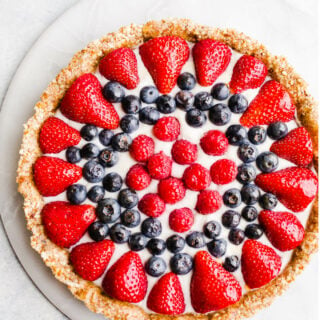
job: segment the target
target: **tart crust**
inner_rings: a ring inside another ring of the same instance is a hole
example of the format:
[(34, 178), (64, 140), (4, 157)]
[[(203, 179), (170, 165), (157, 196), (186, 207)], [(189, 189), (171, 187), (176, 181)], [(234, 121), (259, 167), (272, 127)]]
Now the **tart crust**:
[(316, 252), (318, 241), (318, 200), (315, 200), (307, 223), (305, 237), (301, 245), (293, 251), (291, 260), (280, 275), (262, 288), (250, 291), (242, 296), (239, 302), (220, 311), (202, 315), (188, 313), (177, 316), (170, 316), (154, 314), (149, 314), (141, 308), (135, 305), (109, 298), (103, 294), (102, 289), (93, 283), (82, 279), (74, 272), (69, 260), (69, 254), (68, 250), (58, 247), (46, 235), (41, 220), (41, 210), (45, 202), (34, 184), (32, 168), (35, 161), (41, 154), (38, 139), (40, 129), (44, 121), (56, 111), (62, 98), (75, 79), (85, 73), (94, 72), (98, 65), (100, 59), (109, 52), (119, 47), (136, 47), (151, 38), (166, 35), (175, 35), (192, 42), (207, 38), (211, 38), (221, 41), (242, 54), (252, 55), (262, 60), (267, 67), (270, 75), (284, 86), (290, 94), (297, 109), (297, 117), (301, 125), (307, 129), (312, 138), (314, 154), (314, 167), (318, 169), (318, 139), (317, 104), (308, 92), (306, 83), (294, 70), (288, 63), (284, 57), (271, 55), (263, 45), (247, 36), (232, 29), (220, 29), (196, 24), (187, 19), (168, 19), (159, 21), (150, 21), (143, 25), (137, 25), (133, 24), (122, 28), (117, 32), (108, 34), (99, 40), (89, 43), (87, 47), (75, 54), (67, 67), (63, 69), (49, 85), (42, 95), (39, 102), (35, 106), (35, 113), (25, 125), (17, 174), (18, 191), (24, 196), (24, 209), (28, 228), (31, 232), (31, 245), (41, 256), (46, 265), (50, 267), (55, 277), (66, 285), (75, 297), (83, 301), (90, 310), (114, 320), (211, 320), (236, 320), (251, 316), (258, 310), (269, 306), (275, 297), (283, 293), (294, 279), (302, 271), (309, 261), (312, 253)]

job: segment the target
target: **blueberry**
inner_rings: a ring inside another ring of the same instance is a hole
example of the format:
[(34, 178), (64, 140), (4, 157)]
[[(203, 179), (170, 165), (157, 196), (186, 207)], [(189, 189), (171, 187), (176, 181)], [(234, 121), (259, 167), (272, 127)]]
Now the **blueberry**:
[(149, 238), (153, 238), (157, 237), (161, 234), (162, 230), (162, 226), (160, 221), (158, 219), (150, 217), (144, 220), (141, 225), (141, 230), (143, 234)]
[(98, 156), (100, 151), (97, 145), (96, 145), (92, 143), (88, 143), (84, 145), (80, 151), (81, 157), (85, 159), (90, 159), (94, 158)]
[(196, 248), (200, 248), (205, 246), (206, 244), (204, 236), (202, 232), (195, 231), (186, 236), (186, 243), (191, 247)]
[(134, 209), (128, 209), (121, 213), (121, 223), (127, 227), (131, 228), (135, 227), (139, 225), (141, 220), (139, 211)]
[(216, 221), (210, 221), (206, 223), (203, 228), (203, 231), (206, 237), (213, 239), (219, 236), (221, 232), (221, 225)]
[(267, 210), (271, 210), (275, 208), (277, 205), (278, 201), (275, 195), (274, 195), (270, 193), (264, 193), (259, 199), (259, 203), (262, 208)]
[(151, 276), (156, 277), (158, 277), (165, 273), (167, 266), (165, 261), (160, 257), (153, 256), (146, 262), (145, 267), (145, 269), (147, 273)]
[(228, 105), (230, 109), (233, 113), (242, 113), (246, 110), (248, 106), (248, 102), (247, 100), (242, 94), (238, 93), (239, 94), (235, 94), (229, 99), (228, 104)]
[(270, 138), (274, 140), (278, 140), (286, 136), (288, 132), (288, 128), (286, 124), (283, 122), (282, 122), (278, 121), (280, 122), (275, 122), (270, 124), (267, 129), (267, 134)]
[(229, 228), (233, 228), (239, 225), (241, 217), (239, 213), (233, 210), (229, 210), (225, 212), (224, 213), (222, 216), (222, 223), (224, 227)]
[(262, 227), (258, 224), (250, 224), (246, 226), (245, 231), (245, 236), (249, 238), (250, 239), (258, 239), (262, 236), (263, 232), (263, 231)]
[(240, 261), (238, 257), (235, 255), (231, 255), (233, 256), (226, 257), (224, 262), (223, 265), (224, 269), (228, 271), (228, 272), (232, 272), (236, 271), (239, 267), (240, 265)]
[(140, 99), (145, 103), (146, 103), (150, 104), (155, 102), (159, 95), (159, 92), (156, 87), (152, 86), (145, 86), (147, 87), (143, 87), (140, 92)]
[(197, 109), (204, 111), (211, 109), (214, 105), (214, 100), (212, 96), (207, 92), (200, 92), (195, 95), (195, 100), (194, 104)]
[(88, 161), (84, 166), (82, 171), (83, 173), (83, 177), (88, 181), (92, 183), (96, 183), (102, 181), (103, 178), (105, 174), (105, 170), (104, 167), (96, 160), (95, 159)]
[(211, 90), (211, 95), (212, 95), (214, 99), (221, 101), (227, 99), (229, 96), (230, 92), (228, 86), (224, 83), (218, 83), (214, 85)]
[(139, 113), (139, 119), (142, 123), (150, 125), (156, 124), (160, 117), (160, 112), (154, 107), (147, 106), (147, 107), (142, 108)]
[(93, 202), (98, 202), (104, 198), (105, 191), (103, 187), (98, 185), (94, 185), (88, 192), (88, 199), (89, 199)]
[(215, 104), (209, 111), (209, 118), (212, 123), (218, 126), (221, 126), (226, 124), (230, 121), (231, 117), (231, 112), (227, 105), (223, 104), (219, 103), (221, 104)]
[(189, 254), (185, 253), (176, 253), (170, 260), (170, 267), (173, 273), (180, 275), (184, 275), (188, 273), (192, 270), (193, 266), (193, 259)]
[(227, 244), (226, 240), (222, 239), (215, 239), (213, 240), (207, 244), (207, 247), (210, 253), (216, 258), (221, 257), (226, 253), (227, 245)]
[(160, 255), (165, 251), (166, 247), (166, 243), (164, 240), (157, 238), (154, 238), (150, 239), (147, 245), (147, 247), (149, 251), (152, 255)]
[(93, 125), (88, 124), (84, 126), (83, 126), (80, 131), (80, 134), (83, 139), (87, 141), (90, 141), (96, 137), (98, 133), (98, 131), (97, 127)]
[(105, 167), (111, 167), (115, 165), (118, 161), (119, 160), (119, 156), (118, 152), (114, 151), (111, 147), (108, 147), (100, 151), (98, 158), (100, 163)]
[(74, 184), (70, 186), (69, 186), (66, 191), (66, 196), (69, 202), (77, 205), (82, 203), (86, 199), (87, 195), (87, 190), (85, 186), (80, 184)]
[(248, 132), (248, 137), (251, 143), (255, 144), (256, 145), (262, 144), (266, 139), (266, 130), (261, 126), (253, 126), (255, 127), (251, 127)]
[(118, 133), (113, 136), (111, 142), (113, 149), (120, 152), (124, 152), (128, 151), (130, 146), (132, 142), (132, 138), (126, 133)]
[(110, 145), (111, 141), (111, 140), (114, 135), (113, 131), (106, 129), (102, 130), (99, 134), (99, 140), (102, 145), (106, 146)]
[(245, 236), (244, 232), (240, 229), (236, 228), (232, 228), (229, 233), (228, 238), (230, 242), (236, 245), (238, 245), (242, 243), (245, 237)]
[(260, 192), (258, 187), (256, 185), (252, 184), (246, 184), (248, 185), (244, 185), (241, 190), (241, 197), (243, 202), (247, 205), (252, 205), (258, 202), (260, 196)]
[(247, 221), (250, 222), (254, 221), (257, 217), (258, 216), (258, 212), (257, 209), (253, 206), (246, 206), (242, 209), (241, 213), (242, 217)]
[(256, 147), (248, 141), (243, 141), (239, 146), (237, 153), (240, 160), (244, 162), (245, 163), (250, 163), (255, 161), (257, 157), (258, 153), (258, 151)]
[(139, 128), (139, 122), (138, 118), (133, 115), (130, 114), (125, 116), (120, 120), (120, 128), (126, 133), (131, 133), (135, 131)]
[(239, 182), (243, 184), (246, 184), (251, 182), (255, 180), (256, 176), (256, 168), (251, 165), (247, 164), (243, 164), (238, 167), (238, 172), (236, 177)]
[(109, 81), (111, 82), (106, 83), (103, 88), (102, 91), (104, 98), (110, 102), (121, 102), (125, 95), (125, 91), (123, 87), (119, 83), (114, 81)]
[(195, 127), (200, 127), (204, 125), (207, 119), (207, 117), (205, 113), (198, 109), (194, 108), (193, 108), (186, 112), (186, 121), (190, 126)]
[(122, 108), (124, 112), (130, 114), (134, 114), (138, 113), (141, 107), (141, 102), (139, 98), (139, 97), (132, 95), (128, 95), (122, 99)]
[(226, 191), (223, 196), (223, 201), (226, 206), (233, 208), (237, 207), (241, 204), (242, 198), (241, 200), (241, 195), (240, 190), (236, 189), (237, 188), (233, 188)]
[(95, 241), (101, 241), (105, 239), (108, 236), (109, 232), (109, 228), (107, 224), (99, 221), (96, 221), (90, 225), (88, 229), (89, 236)]
[(106, 198), (98, 202), (98, 206), (96, 208), (96, 213), (98, 218), (103, 222), (108, 223), (112, 223), (116, 221), (120, 216), (120, 206), (118, 202), (114, 199), (110, 198)]
[(72, 146), (70, 147), (68, 147), (66, 151), (66, 158), (68, 162), (73, 164), (81, 161), (81, 157), (80, 150), (78, 147)]
[(169, 95), (161, 95), (163, 96), (159, 96), (156, 101), (156, 105), (159, 112), (166, 114), (172, 113), (175, 111), (176, 107), (176, 103), (174, 98)]
[(110, 232), (109, 232), (111, 240), (116, 243), (124, 243), (128, 242), (131, 232), (127, 229), (120, 223), (116, 223), (110, 228)]
[(277, 169), (279, 162), (277, 155), (271, 152), (263, 152), (257, 157), (256, 162), (257, 166), (261, 171), (265, 173), (269, 173), (274, 171)]
[(196, 83), (196, 79), (195, 78), (192, 74), (188, 72), (183, 72), (185, 73), (181, 73), (177, 79), (177, 83), (178, 87), (182, 90), (191, 90), (195, 87)]
[(239, 125), (232, 125), (230, 126), (229, 126), (226, 132), (226, 137), (227, 137), (230, 144), (233, 145), (238, 146), (247, 139), (247, 134), (246, 130), (243, 126)]
[(126, 188), (128, 189), (123, 189), (119, 192), (118, 197), (119, 204), (123, 207), (127, 209), (130, 209), (136, 206), (139, 200), (137, 193), (133, 190)]
[(103, 188), (109, 192), (115, 192), (120, 190), (122, 186), (123, 182), (122, 178), (121, 177), (118, 173), (114, 172), (111, 172), (106, 175), (103, 180)]
[(167, 238), (166, 242), (167, 248), (170, 252), (175, 253), (180, 252), (185, 246), (185, 239), (178, 235), (173, 235), (168, 238)]
[(193, 93), (189, 91), (180, 91), (176, 94), (175, 99), (177, 107), (185, 111), (188, 111), (194, 107), (194, 101), (195, 99)]
[(146, 246), (148, 241), (146, 237), (141, 233), (133, 233), (129, 238), (129, 246), (132, 251), (139, 251), (143, 250)]

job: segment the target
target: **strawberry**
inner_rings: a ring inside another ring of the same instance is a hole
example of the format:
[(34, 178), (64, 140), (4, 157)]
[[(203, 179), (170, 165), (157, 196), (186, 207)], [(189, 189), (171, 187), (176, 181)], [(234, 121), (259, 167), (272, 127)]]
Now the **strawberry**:
[(185, 207), (180, 209), (176, 209), (171, 212), (169, 216), (169, 225), (172, 230), (176, 232), (182, 233), (188, 231), (192, 226), (194, 222), (194, 216), (192, 212), (189, 208)]
[(137, 191), (142, 190), (146, 188), (150, 185), (151, 181), (151, 178), (146, 170), (145, 166), (138, 164), (136, 164), (130, 168), (126, 176), (126, 183), (128, 187), (132, 189)]
[(120, 257), (110, 268), (107, 272), (102, 282), (102, 286), (106, 294), (113, 298), (123, 301), (134, 303), (140, 302), (145, 296), (147, 291), (148, 283), (146, 274), (141, 260), (138, 254), (134, 252), (130, 251)]
[(223, 155), (227, 151), (229, 143), (224, 133), (218, 130), (211, 130), (207, 132), (206, 132), (202, 138), (200, 140), (200, 145), (204, 152), (209, 155), (218, 156)]
[(295, 112), (295, 107), (288, 92), (285, 89), (280, 83), (274, 80), (271, 80), (264, 83), (264, 84), (260, 89), (257, 95), (251, 102), (247, 110), (243, 114), (240, 119), (241, 124), (247, 127), (251, 127), (257, 125), (270, 124), (277, 121), (287, 122), (293, 119)]
[(158, 217), (164, 213), (166, 206), (164, 201), (156, 194), (148, 193), (143, 196), (140, 200), (138, 204), (138, 208), (140, 211), (148, 216), (153, 217)]
[(155, 144), (152, 138), (148, 136), (144, 135), (140, 135), (135, 138), (134, 138), (130, 147), (130, 153), (131, 155), (136, 161), (141, 162), (146, 162), (154, 153)]
[(307, 130), (303, 127), (299, 127), (289, 132), (287, 136), (280, 140), (274, 142), (271, 147), (270, 150), (276, 154), (280, 157), (292, 162), (298, 166), (307, 166), (312, 161), (313, 155), (313, 151), (311, 138)]
[(44, 123), (41, 129), (39, 136), (39, 142), (42, 153), (58, 153), (63, 150), (71, 146), (77, 145), (80, 142), (81, 138), (79, 131), (73, 128), (60, 119), (55, 117), (49, 117)]
[(118, 82), (124, 86), (128, 89), (132, 89), (136, 88), (139, 82), (138, 70), (137, 65), (137, 60), (135, 55), (132, 49), (128, 48), (119, 48), (114, 50), (101, 59), (99, 66), (99, 70), (102, 75), (109, 80)]
[(91, 223), (95, 221), (96, 217), (94, 207), (90, 205), (73, 205), (67, 202), (59, 201), (52, 202), (45, 205), (42, 210), (42, 221), (47, 235), (53, 243), (54, 242), (57, 246), (68, 248), (78, 242), (85, 232)]
[(243, 91), (248, 89), (252, 89), (260, 87), (263, 83), (266, 77), (268, 72), (267, 68), (263, 62), (255, 57), (247, 55), (243, 55), (236, 63), (233, 69), (233, 74), (230, 83), (230, 88), (233, 93), (239, 93)]
[(177, 140), (173, 145), (171, 151), (172, 157), (175, 162), (179, 164), (190, 164), (196, 161), (198, 156), (197, 144), (193, 144), (187, 140), (181, 139), (182, 140)]
[(159, 196), (163, 199), (165, 203), (173, 204), (182, 200), (185, 196), (186, 191), (183, 183), (180, 179), (172, 177), (170, 177), (160, 181), (158, 185), (158, 192)]
[(211, 181), (210, 173), (208, 169), (197, 163), (195, 163), (186, 168), (183, 174), (183, 179), (185, 184), (187, 188), (194, 191), (198, 191), (202, 190), (206, 188), (210, 185)]
[(172, 159), (166, 155), (161, 151), (159, 153), (152, 155), (149, 159), (147, 163), (147, 167), (150, 175), (153, 179), (163, 179), (168, 177), (171, 175), (172, 165)]
[(216, 184), (221, 185), (230, 183), (235, 180), (236, 177), (238, 172), (238, 169), (235, 162), (231, 160), (227, 159), (220, 159), (213, 163), (210, 169), (210, 173), (212, 181)]
[(197, 79), (201, 86), (209, 86), (213, 84), (216, 80), (226, 69), (230, 62), (232, 54), (230, 48), (226, 45), (218, 41), (210, 39), (206, 39), (200, 41), (195, 44), (192, 51), (195, 67)]
[(191, 280), (190, 290), (191, 298), (191, 303), (196, 312), (201, 313), (205, 313), (222, 309), (239, 301), (242, 294), (242, 290), (240, 285), (233, 275), (228, 272), (205, 251), (200, 251), (196, 253), (194, 260), (194, 271)]
[(304, 237), (304, 229), (302, 225), (295, 215), (289, 212), (277, 212), (265, 210), (260, 212), (259, 217), (259, 223), (263, 226), (266, 235), (274, 247), (281, 251), (286, 251), (291, 250), (297, 247), (302, 241)]
[(154, 286), (151, 290), (147, 302), (147, 307), (151, 310), (157, 313), (164, 314), (173, 315), (177, 315), (183, 313), (185, 309), (185, 304), (184, 297), (182, 289), (181, 284), (177, 275), (171, 272), (169, 272), (161, 277)]
[(107, 129), (116, 129), (119, 125), (119, 117), (112, 104), (105, 100), (102, 94), (101, 85), (95, 75), (88, 73), (83, 75), (76, 79), (75, 81), (68, 90), (63, 99), (60, 106), (60, 109), (63, 115), (72, 120), (82, 123), (88, 123)]
[(110, 240), (105, 240), (98, 242), (93, 242), (83, 243), (74, 247), (70, 254), (70, 260), (73, 265), (75, 272), (79, 275), (86, 280), (93, 281), (99, 278), (103, 274), (106, 269), (113, 254), (115, 249), (114, 243)]
[(251, 289), (258, 288), (268, 283), (278, 275), (280, 271), (281, 267), (281, 259), (279, 255), (275, 251), (275, 250), (255, 240), (246, 240), (244, 244), (242, 249), (241, 264), (241, 269), (243, 276), (245, 282)]
[(212, 190), (202, 190), (198, 195), (196, 206), (196, 210), (201, 214), (208, 214), (213, 213), (220, 209), (222, 205), (222, 198), (218, 191)]
[(299, 212), (304, 210), (313, 200), (317, 194), (318, 186), (318, 180), (316, 175), (310, 170), (305, 168), (292, 167), (269, 173), (263, 173), (258, 175), (255, 180), (256, 185), (266, 192), (270, 192), (276, 195), (280, 202), (286, 206), (286, 207), (294, 212)]
[(41, 156), (36, 161), (33, 168), (34, 179), (36, 186), (40, 193), (44, 196), (55, 196), (66, 190), (67, 187), (73, 184), (79, 180), (82, 176), (82, 168), (76, 165), (67, 162), (59, 158), (55, 157)]
[(169, 142), (173, 141), (177, 139), (180, 133), (180, 123), (178, 119), (174, 117), (170, 116), (166, 116), (168, 117), (163, 117), (157, 121), (153, 128), (153, 132), (154, 134), (158, 139), (162, 141)]
[(163, 36), (165, 37), (160, 37), (149, 40), (139, 47), (139, 52), (145, 66), (151, 75), (155, 84), (160, 92), (164, 94), (169, 93), (176, 84), (177, 78), (179, 75), (183, 66), (189, 58), (189, 48), (187, 42), (181, 38), (173, 36)]

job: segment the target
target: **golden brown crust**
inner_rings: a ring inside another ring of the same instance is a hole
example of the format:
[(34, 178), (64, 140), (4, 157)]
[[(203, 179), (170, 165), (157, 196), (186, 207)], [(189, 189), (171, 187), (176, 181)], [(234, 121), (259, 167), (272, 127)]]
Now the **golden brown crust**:
[(151, 38), (162, 35), (176, 35), (193, 42), (206, 38), (213, 38), (227, 44), (240, 53), (254, 55), (263, 61), (268, 68), (270, 75), (284, 85), (292, 97), (297, 107), (297, 113), (299, 121), (309, 132), (312, 138), (314, 151), (314, 164), (317, 169), (318, 153), (317, 105), (307, 90), (306, 84), (287, 62), (285, 58), (271, 55), (263, 45), (234, 30), (226, 29), (225, 30), (198, 25), (187, 19), (171, 19), (159, 21), (151, 21), (141, 26), (131, 25), (91, 43), (84, 49), (75, 54), (68, 66), (59, 73), (42, 95), (40, 100), (35, 107), (35, 113), (25, 126), (19, 161), (17, 181), (19, 185), (19, 191), (24, 197), (24, 207), (28, 229), (32, 232), (31, 245), (41, 256), (45, 263), (50, 268), (57, 279), (66, 284), (73, 295), (84, 302), (90, 310), (115, 320), (207, 320), (211, 319), (220, 320), (235, 320), (250, 316), (260, 309), (270, 305), (274, 298), (284, 292), (288, 286), (303, 269), (309, 261), (311, 254), (317, 250), (318, 219), (318, 201), (314, 203), (306, 228), (306, 234), (303, 242), (293, 253), (291, 260), (284, 270), (278, 277), (262, 288), (250, 291), (244, 295), (238, 303), (218, 312), (202, 315), (187, 314), (174, 317), (147, 313), (137, 306), (112, 299), (104, 295), (99, 287), (92, 283), (84, 280), (74, 273), (68, 259), (68, 251), (57, 246), (48, 239), (41, 223), (41, 212), (44, 202), (33, 182), (32, 167), (34, 162), (41, 153), (38, 142), (39, 131), (44, 120), (53, 114), (63, 96), (74, 80), (82, 74), (88, 72), (94, 72), (100, 59), (110, 51), (123, 46), (134, 47)]

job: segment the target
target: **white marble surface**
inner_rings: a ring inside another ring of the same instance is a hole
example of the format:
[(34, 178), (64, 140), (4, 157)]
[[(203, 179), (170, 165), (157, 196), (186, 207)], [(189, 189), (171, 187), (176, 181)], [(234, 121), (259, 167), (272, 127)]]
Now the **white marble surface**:
[[(207, 10), (189, 13), (186, 7), (182, 15), (213, 25), (235, 27), (265, 43), (273, 52), (287, 56), (289, 60), (311, 85), (311, 92), (317, 96), (317, 79), (316, 64), (318, 52), (315, 47), (314, 32), (316, 28), (316, 0), (301, 1), (297, 0), (280, 0), (259, 1), (253, 0), (241, 1), (241, 6), (251, 10), (241, 10), (236, 1), (229, 0), (223, 1), (204, 1), (200, 1)], [(22, 1), (14, 0), (0, 0), (0, 42), (2, 46), (0, 53), (0, 101), (2, 101), (7, 87), (21, 59), (44, 29), (65, 10), (78, 1), (74, 0), (26, 0)], [(1, 225), (0, 230), (0, 319), (57, 319), (67, 319), (45, 299), (25, 274), (11, 249)], [(258, 320), (275, 319), (296, 320), (300, 319), (309, 320), (317, 319), (317, 288), (315, 278), (317, 274), (318, 261), (315, 258), (305, 271), (291, 287), (286, 294), (276, 300), (272, 307), (259, 313), (254, 319)], [(171, 7), (172, 1), (161, 0), (147, 8), (144, 15), (145, 19), (152, 17), (158, 18), (167, 16), (178, 15), (180, 11), (174, 11)], [(62, 56), (62, 61), (66, 62), (70, 57)], [(55, 65), (55, 73), (62, 66)], [(211, 16), (204, 17), (204, 12), (209, 12)], [(264, 12), (263, 18), (259, 17), (261, 12)], [(128, 17), (129, 22), (134, 21)], [(143, 5), (141, 10), (145, 10)], [(89, 30), (85, 37), (89, 35)]]

